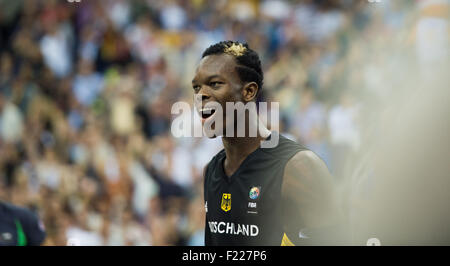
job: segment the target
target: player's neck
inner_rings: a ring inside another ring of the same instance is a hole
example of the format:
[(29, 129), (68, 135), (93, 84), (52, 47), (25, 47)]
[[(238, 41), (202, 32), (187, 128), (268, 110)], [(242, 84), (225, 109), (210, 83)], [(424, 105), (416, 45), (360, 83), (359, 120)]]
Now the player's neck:
[(224, 168), (225, 172), (229, 177), (240, 166), (247, 156), (259, 148), (262, 141), (266, 140), (269, 136), (271, 132), (264, 126), (258, 133), (256, 137), (248, 137), (248, 133), (245, 137), (223, 137), (222, 140), (224, 147), (226, 158), (224, 164)]
[(259, 148), (260, 142), (264, 139), (259, 136), (257, 137), (226, 137), (228, 138), (223, 137), (222, 139), (226, 156), (225, 160), (224, 165), (225, 174), (230, 177), (239, 167), (246, 157), (257, 149)]
[(227, 154), (227, 157), (237, 157), (248, 154), (255, 150), (259, 147), (260, 143), (260, 142), (264, 140), (264, 138), (258, 135), (257, 137), (223, 137), (222, 140), (225, 150)]

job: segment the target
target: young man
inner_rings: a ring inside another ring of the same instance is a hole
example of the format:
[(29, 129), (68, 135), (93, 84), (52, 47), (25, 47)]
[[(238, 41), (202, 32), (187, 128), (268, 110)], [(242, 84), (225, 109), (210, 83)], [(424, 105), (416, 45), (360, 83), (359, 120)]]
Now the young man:
[(29, 210), (4, 202), (0, 200), (0, 246), (37, 246), (43, 243), (46, 236), (44, 226), (37, 216)]
[[(325, 245), (341, 243), (337, 231), (339, 223), (333, 181), (324, 162), (312, 152), (274, 131), (270, 132), (267, 128), (261, 128), (256, 136), (249, 135), (248, 126), (257, 123), (259, 119), (245, 114), (245, 134), (242, 138), (235, 134), (231, 137), (228, 131), (222, 135), (224, 148), (209, 162), (204, 171), (204, 195), (206, 215), (205, 238), (205, 245)], [(210, 46), (203, 54), (192, 83), (196, 100), (196, 107), (204, 126), (216, 118), (220, 113), (205, 107), (209, 104), (215, 102), (223, 109), (223, 128), (237, 120), (236, 111), (228, 116), (226, 110), (227, 103), (246, 103), (255, 102), (263, 84), (263, 74), (259, 56), (244, 43), (225, 41)], [(261, 142), (273, 139), (278, 138), (278, 146), (267, 148), (262, 147)]]

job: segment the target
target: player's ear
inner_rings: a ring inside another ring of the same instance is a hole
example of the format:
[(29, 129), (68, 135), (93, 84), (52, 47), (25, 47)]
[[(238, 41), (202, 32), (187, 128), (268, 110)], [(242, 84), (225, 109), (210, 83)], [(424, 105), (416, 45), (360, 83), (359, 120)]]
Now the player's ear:
[(255, 100), (259, 90), (259, 88), (256, 82), (250, 82), (245, 84), (242, 90), (242, 95), (243, 99), (245, 102), (249, 102)]

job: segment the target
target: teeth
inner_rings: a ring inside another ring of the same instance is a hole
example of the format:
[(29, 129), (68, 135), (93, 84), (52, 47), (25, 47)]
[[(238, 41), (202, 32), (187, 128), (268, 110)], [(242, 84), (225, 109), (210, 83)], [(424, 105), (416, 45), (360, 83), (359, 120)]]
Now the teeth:
[(200, 112), (210, 112), (214, 110), (213, 108), (203, 108), (205, 109), (201, 109)]

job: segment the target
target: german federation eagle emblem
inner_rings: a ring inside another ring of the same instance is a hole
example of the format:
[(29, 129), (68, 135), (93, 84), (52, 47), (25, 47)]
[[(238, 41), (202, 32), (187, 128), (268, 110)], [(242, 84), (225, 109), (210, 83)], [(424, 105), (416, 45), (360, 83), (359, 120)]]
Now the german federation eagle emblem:
[(230, 211), (231, 209), (231, 194), (223, 193), (222, 198), (221, 205), (221, 209), (226, 212)]

